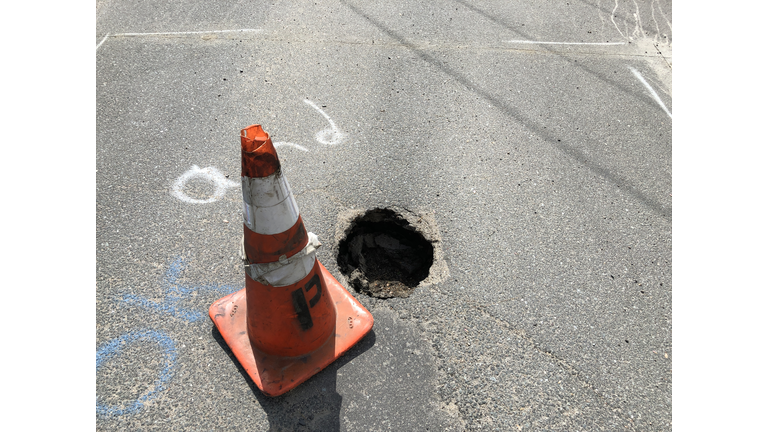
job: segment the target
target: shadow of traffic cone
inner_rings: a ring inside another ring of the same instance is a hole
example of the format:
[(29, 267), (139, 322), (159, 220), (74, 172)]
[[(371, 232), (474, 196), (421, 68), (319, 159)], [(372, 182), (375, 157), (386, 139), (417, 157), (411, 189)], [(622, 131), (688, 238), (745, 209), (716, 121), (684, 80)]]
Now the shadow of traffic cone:
[(208, 314), (242, 366), (260, 390), (268, 396), (277, 396), (294, 388), (331, 363), (364, 337), (373, 325), (373, 317), (328, 271), (316, 258), (316, 249), (321, 245), (315, 235), (306, 231), (294, 197), (282, 172), (277, 154), (268, 134), (257, 124), (241, 130), (243, 199), (244, 203), (244, 233), (242, 253), (245, 265), (246, 281), (244, 289), (224, 297), (213, 303)]

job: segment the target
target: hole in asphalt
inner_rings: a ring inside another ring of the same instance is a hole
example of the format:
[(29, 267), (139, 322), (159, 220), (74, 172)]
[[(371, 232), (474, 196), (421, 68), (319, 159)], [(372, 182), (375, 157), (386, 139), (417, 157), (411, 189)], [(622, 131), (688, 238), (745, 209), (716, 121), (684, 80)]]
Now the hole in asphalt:
[(337, 262), (341, 271), (348, 277), (350, 285), (360, 292), (376, 298), (408, 297), (418, 284), (428, 276), (434, 259), (433, 245), (421, 233), (399, 214), (389, 209), (372, 209), (352, 221), (345, 237), (339, 243)]

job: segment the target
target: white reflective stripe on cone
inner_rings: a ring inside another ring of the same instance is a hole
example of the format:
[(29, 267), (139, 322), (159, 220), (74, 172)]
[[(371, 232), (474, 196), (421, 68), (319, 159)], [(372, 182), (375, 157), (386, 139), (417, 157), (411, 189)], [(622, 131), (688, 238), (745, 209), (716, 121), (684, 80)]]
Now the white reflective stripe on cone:
[(292, 195), (291, 195), (282, 202), (276, 205), (268, 207), (254, 206), (243, 201), (243, 211), (244, 223), (250, 230), (259, 234), (269, 235), (282, 233), (291, 228), (297, 222), (299, 215), (299, 210), (296, 202)]
[(276, 205), (282, 202), (287, 198), (292, 195), (290, 187), (286, 179), (281, 170), (265, 177), (251, 177), (243, 176), (241, 177), (243, 200), (250, 205), (255, 205), (261, 207), (268, 207)]
[(310, 272), (314, 266), (316, 258), (316, 254), (313, 252), (304, 257), (263, 275), (262, 276), (270, 285), (278, 287), (292, 285), (306, 277)]
[(260, 234), (270, 235), (285, 232), (295, 224), (299, 215), (298, 206), (292, 194), (290, 187), (281, 170), (279, 170), (271, 175), (264, 177), (241, 177), (244, 207), (243, 215), (245, 224), (250, 230)]

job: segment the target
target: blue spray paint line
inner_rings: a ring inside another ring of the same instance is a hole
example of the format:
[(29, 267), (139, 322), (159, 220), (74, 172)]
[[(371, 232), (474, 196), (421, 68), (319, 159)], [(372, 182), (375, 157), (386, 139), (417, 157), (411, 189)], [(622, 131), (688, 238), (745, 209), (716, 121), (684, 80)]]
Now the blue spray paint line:
[(159, 344), (163, 350), (163, 355), (165, 362), (165, 366), (160, 372), (154, 383), (154, 388), (148, 393), (141, 396), (135, 401), (124, 407), (112, 406), (99, 403), (97, 394), (96, 407), (97, 414), (118, 416), (135, 413), (143, 407), (145, 403), (154, 398), (160, 391), (164, 390), (167, 383), (170, 379), (176, 364), (177, 354), (174, 341), (164, 333), (152, 330), (138, 330), (123, 335), (101, 346), (96, 352), (96, 370), (97, 374), (101, 365), (106, 361), (120, 355), (121, 351), (131, 343), (142, 340), (152, 340)]
[(127, 303), (137, 305), (152, 310), (164, 313), (190, 322), (194, 322), (203, 318), (206, 315), (202, 312), (182, 307), (178, 305), (183, 299), (191, 298), (193, 293), (197, 291), (210, 292), (217, 292), (225, 295), (239, 290), (240, 288), (228, 285), (211, 285), (185, 286), (179, 284), (178, 281), (181, 273), (186, 267), (182, 257), (176, 257), (170, 265), (166, 273), (162, 284), (165, 288), (165, 297), (162, 303), (158, 303), (150, 300), (144, 297), (132, 294), (124, 294), (121, 300)]
[(163, 303), (157, 303), (149, 300), (143, 297), (131, 294), (125, 294), (121, 300), (127, 303), (140, 306), (152, 310), (165, 313), (184, 320), (191, 322), (197, 321), (203, 317), (203, 313), (198, 311), (191, 310), (179, 307), (176, 304), (179, 299), (168, 298), (167, 297)]

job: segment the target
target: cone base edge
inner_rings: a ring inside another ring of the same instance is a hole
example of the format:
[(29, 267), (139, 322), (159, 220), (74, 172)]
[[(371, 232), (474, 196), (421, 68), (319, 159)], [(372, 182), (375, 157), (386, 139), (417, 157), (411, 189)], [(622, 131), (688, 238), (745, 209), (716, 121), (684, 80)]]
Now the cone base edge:
[(320, 270), (328, 288), (328, 292), (336, 309), (336, 329), (327, 342), (315, 350), (299, 357), (282, 357), (265, 354), (253, 349), (248, 338), (246, 323), (247, 314), (245, 289), (230, 294), (214, 302), (209, 309), (209, 316), (240, 364), (257, 387), (267, 396), (279, 396), (293, 389), (332, 363), (366, 336), (373, 326), (373, 317), (328, 271), (320, 262)]

